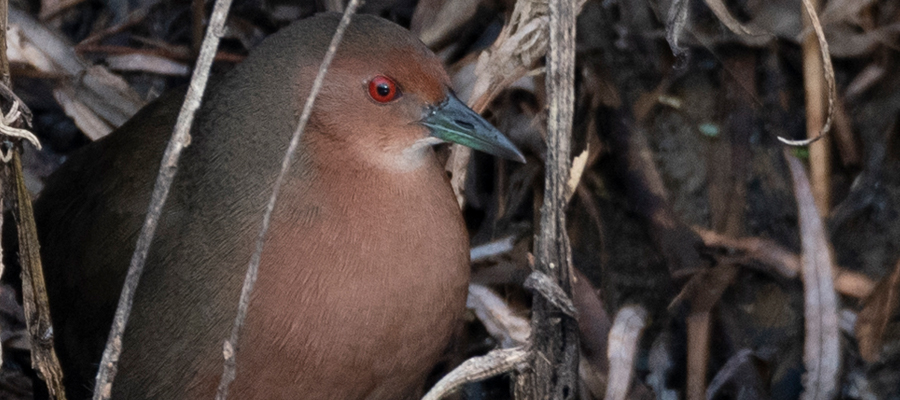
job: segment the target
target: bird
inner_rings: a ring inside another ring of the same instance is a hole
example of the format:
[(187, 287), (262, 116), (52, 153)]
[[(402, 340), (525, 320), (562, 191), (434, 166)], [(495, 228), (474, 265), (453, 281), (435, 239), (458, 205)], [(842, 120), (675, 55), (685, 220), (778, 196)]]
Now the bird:
[[(514, 144), (455, 96), (440, 59), (406, 29), (376, 16), (357, 15), (352, 18), (325, 78), (275, 207), (247, 316), (236, 352), (236, 377), (229, 389), (230, 399), (410, 399), (420, 394), (430, 369), (439, 361), (464, 313), (469, 273), (469, 242), (461, 211), (433, 148), (436, 143), (453, 142), (523, 163), (524, 157)], [(177, 399), (212, 398), (222, 375), (223, 343), (232, 329), (244, 276), (281, 161), (341, 14), (324, 13), (292, 23), (264, 40), (235, 68), (212, 81), (204, 97), (159, 222), (124, 335), (118, 373), (112, 385), (113, 399)], [(135, 241), (144, 219), (160, 161), (186, 91), (165, 92), (110, 135), (77, 151), (50, 177), (34, 205), (58, 354), (69, 399), (89, 398)]]

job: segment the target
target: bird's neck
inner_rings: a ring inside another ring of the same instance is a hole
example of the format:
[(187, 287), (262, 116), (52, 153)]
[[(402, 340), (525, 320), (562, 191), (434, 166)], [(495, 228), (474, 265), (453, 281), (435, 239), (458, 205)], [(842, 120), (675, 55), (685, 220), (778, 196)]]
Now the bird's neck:
[(371, 177), (379, 175), (387, 179), (435, 179), (440, 168), (436, 159), (432, 146), (442, 141), (438, 139), (424, 138), (407, 145), (371, 143), (362, 143), (355, 141), (338, 141), (325, 139), (313, 132), (303, 138), (307, 154), (315, 154), (316, 158), (312, 160), (314, 170), (338, 174), (351, 174)]

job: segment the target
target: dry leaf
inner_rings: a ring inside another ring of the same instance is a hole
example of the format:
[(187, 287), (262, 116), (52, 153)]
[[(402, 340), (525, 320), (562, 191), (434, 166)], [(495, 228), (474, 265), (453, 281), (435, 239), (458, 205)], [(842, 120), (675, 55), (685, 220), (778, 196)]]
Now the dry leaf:
[(605, 396), (605, 400), (624, 400), (628, 393), (635, 364), (635, 356), (644, 329), (648, 324), (648, 313), (643, 307), (634, 305), (624, 307), (617, 312), (609, 336), (608, 354), (610, 370), (607, 390)]
[(118, 71), (132, 71), (144, 72), (162, 75), (175, 76), (187, 76), (191, 73), (191, 69), (188, 65), (174, 61), (168, 58), (147, 54), (134, 54), (114, 55), (106, 58), (106, 64), (110, 69)]
[(144, 102), (130, 86), (120, 77), (99, 66), (93, 66), (84, 60), (75, 52), (71, 43), (26, 13), (14, 7), (10, 7), (9, 12), (10, 29), (7, 41), (11, 54), (44, 73), (67, 76), (73, 79), (60, 80), (61, 85), (55, 89), (64, 93), (55, 93), (56, 99), (63, 99), (67, 102), (61, 105), (68, 115), (73, 118), (80, 129), (93, 139), (104, 136), (125, 122), (143, 106)]
[(861, 356), (866, 361), (871, 363), (877, 361), (881, 352), (883, 338), (887, 325), (895, 314), (900, 303), (900, 262), (899, 260), (892, 273), (881, 280), (876, 287), (869, 298), (865, 301), (863, 309), (859, 312), (855, 328), (855, 333), (858, 343)]
[(54, 97), (67, 116), (71, 117), (80, 130), (92, 140), (97, 140), (109, 134), (115, 128), (101, 118), (86, 105), (78, 99), (74, 89), (68, 84), (63, 84), (53, 90)]
[(804, 314), (805, 324), (804, 363), (806, 370), (803, 379), (804, 390), (800, 399), (809, 400), (828, 400), (834, 398), (838, 391), (839, 375), (841, 364), (841, 354), (837, 305), (837, 297), (834, 289), (832, 271), (832, 253), (820, 215), (816, 208), (809, 182), (804, 169), (799, 160), (787, 154), (786, 157), (793, 180), (798, 209), (802, 251), (802, 273), (804, 289)]
[(755, 39), (760, 36), (765, 36), (767, 40), (774, 37), (773, 36), (765, 32), (741, 23), (731, 15), (721, 0), (705, 0), (707, 5), (727, 28), (737, 35), (742, 36), (749, 36), (751, 40)]
[(529, 320), (517, 315), (503, 300), (487, 287), (479, 284), (470, 284), (467, 300), (467, 307), (473, 310), (488, 332), (493, 337), (505, 348), (521, 345), (527, 342), (531, 329)]
[(411, 23), (411, 31), (418, 34), (423, 43), (431, 48), (451, 38), (452, 34), (475, 15), (481, 0), (453, 0), (443, 2), (437, 5), (435, 1), (423, 1), (418, 4)]
[(584, 151), (573, 159), (569, 174), (569, 179), (567, 183), (565, 198), (567, 203), (571, 198), (578, 186), (585, 168), (588, 158), (590, 146), (587, 146)]
[(681, 59), (687, 51), (685, 47), (683, 47), (681, 43), (683, 32), (688, 21), (688, 14), (689, 8), (687, 0), (673, 0), (669, 7), (666, 25), (666, 39), (673, 53), (677, 58)]

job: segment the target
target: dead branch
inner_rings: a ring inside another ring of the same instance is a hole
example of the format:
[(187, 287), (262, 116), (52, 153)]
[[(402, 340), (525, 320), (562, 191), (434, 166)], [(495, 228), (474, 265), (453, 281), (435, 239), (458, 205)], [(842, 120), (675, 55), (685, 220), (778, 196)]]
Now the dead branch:
[[(545, 168), (544, 202), (541, 208), (540, 230), (535, 239), (536, 269), (551, 278), (566, 296), (571, 298), (573, 270), (565, 217), (566, 193), (570, 169), (571, 136), (574, 111), (574, 75), (576, 6), (572, 0), (554, 0), (549, 2), (549, 35), (550, 39), (546, 71), (548, 103), (547, 158)], [(516, 399), (545, 399), (566, 400), (575, 398), (578, 386), (578, 332), (577, 321), (564, 313), (537, 291), (533, 296), (531, 345), (533, 353), (530, 364), (531, 368), (517, 377), (515, 391)]]
[(529, 351), (522, 347), (514, 347), (514, 348), (494, 350), (483, 356), (470, 358), (445, 376), (424, 396), (421, 400), (438, 400), (458, 390), (466, 383), (474, 382), (513, 371), (526, 366)]
[(209, 71), (221, 37), (224, 33), (223, 28), (232, 0), (216, 0), (204, 41), (194, 72), (171, 138), (164, 153), (146, 217), (143, 225), (129, 266), (109, 336), (99, 368), (94, 389), (94, 400), (109, 399), (112, 393), (112, 386), (122, 348), (122, 336), (130, 314), (133, 300), (155, 232), (164, 205), (174, 178), (181, 152), (190, 142), (189, 132), (195, 114), (201, 103), (201, 99), (209, 77)]

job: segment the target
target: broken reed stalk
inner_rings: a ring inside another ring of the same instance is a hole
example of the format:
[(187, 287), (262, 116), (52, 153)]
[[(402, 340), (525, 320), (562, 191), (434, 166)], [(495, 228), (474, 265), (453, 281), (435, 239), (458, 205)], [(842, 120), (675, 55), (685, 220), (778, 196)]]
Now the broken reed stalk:
[(207, 30), (184, 102), (180, 111), (170, 140), (163, 156), (147, 213), (128, 269), (111, 329), (99, 368), (94, 389), (93, 400), (109, 399), (112, 392), (112, 386), (122, 348), (122, 338), (130, 313), (137, 286), (143, 271), (146, 260), (162, 210), (175, 175), (182, 150), (190, 143), (189, 131), (198, 108), (209, 77), (209, 71), (221, 37), (224, 33), (224, 25), (232, 0), (216, 0)]
[[(32, 365), (46, 383), (49, 396), (54, 399), (65, 400), (66, 396), (63, 384), (63, 373), (54, 348), (54, 340), (47, 291), (40, 256), (40, 250), (30, 197), (25, 186), (20, 154), (21, 148), (14, 146), (6, 150), (12, 153), (12, 158), (7, 160), (4, 166), (3, 180), (0, 184), (0, 202), (5, 195), (11, 197), (13, 220), (16, 226), (22, 284), (22, 299), (28, 333), (31, 345), (31, 359)], [(18, 114), (16, 108), (28, 108), (12, 93), (9, 61), (7, 55), (7, 40), (9, 5), (7, 0), (0, 0), (0, 85), (11, 103), (10, 117)], [(40, 145), (28, 131), (21, 131), (31, 136), (32, 143), (39, 149)], [(3, 125), (15, 123), (4, 118)], [(8, 127), (4, 127), (4, 132), (10, 134)], [(4, 267), (0, 263), (0, 276)], [(2, 215), (0, 215), (0, 226), (2, 226)]]
[[(817, 137), (825, 122), (826, 83), (824, 75), (823, 56), (820, 52), (816, 35), (812, 31), (803, 38), (802, 44), (803, 66), (803, 77), (805, 93), (806, 117), (806, 130), (808, 139), (813, 139)], [(828, 136), (809, 145), (809, 162), (812, 188), (817, 207), (823, 215), (827, 215), (830, 209), (831, 195), (830, 171), (831, 157), (830, 153), (831, 141)], [(806, 29), (819, 22), (805, 17), (806, 13), (801, 13), (803, 24)], [(815, 10), (819, 8), (819, 0), (811, 0), (808, 6)]]
[[(544, 202), (541, 208), (540, 230), (535, 239), (536, 271), (550, 277), (562, 290), (565, 296), (571, 297), (572, 290), (571, 283), (572, 275), (571, 252), (565, 222), (566, 191), (569, 173), (571, 138), (574, 110), (574, 71), (576, 4), (573, 0), (550, 0), (549, 5), (549, 49), (546, 59), (546, 74), (548, 101), (547, 161), (545, 165)], [(533, 299), (531, 347), (530, 368), (516, 378), (515, 399), (544, 399), (564, 400), (577, 398), (579, 352), (577, 323), (575, 318), (568, 316), (537, 290)]]
[(290, 143), (282, 160), (281, 168), (276, 178), (273, 189), (265, 210), (253, 253), (248, 266), (242, 288), (235, 320), (230, 337), (223, 343), (223, 353), (225, 358), (223, 374), (219, 384), (216, 396), (216, 400), (226, 400), (230, 383), (234, 380), (236, 372), (236, 363), (235, 356), (238, 346), (240, 332), (243, 326), (256, 280), (265, 240), (267, 236), (270, 220), (276, 204), (281, 187), (293, 161), (301, 137), (313, 109), (314, 102), (323, 84), (325, 76), (352, 16), (362, 1), (358, 0), (351, 0), (345, 10), (316, 76), (306, 101), (297, 126), (292, 135)]
[(25, 186), (20, 154), (16, 149), (12, 149), (12, 168), (7, 168), (10, 173), (6, 175), (14, 180), (15, 204), (13, 208), (17, 227), (22, 280), (23, 304), (31, 345), (31, 355), (32, 365), (38, 370), (45, 381), (51, 398), (62, 400), (66, 399), (63, 383), (63, 373), (55, 351), (50, 309), (40, 256), (40, 250), (30, 197)]

